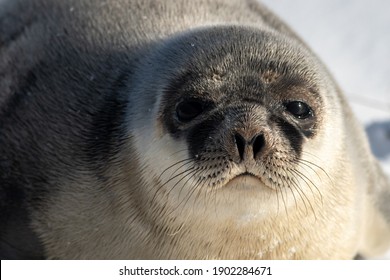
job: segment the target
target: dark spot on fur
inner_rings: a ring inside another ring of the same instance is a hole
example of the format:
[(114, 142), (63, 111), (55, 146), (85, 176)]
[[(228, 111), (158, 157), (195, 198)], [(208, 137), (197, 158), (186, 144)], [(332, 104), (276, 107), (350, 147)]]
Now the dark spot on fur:
[[(1, 225), (0, 234), (0, 259), (43, 259), (45, 258), (42, 244), (37, 235), (31, 228), (28, 208), (22, 201), (26, 201), (23, 192), (14, 188), (3, 188), (8, 194), (4, 194), (10, 203), (5, 207), (1, 207), (0, 221)], [(1, 201), (4, 201), (3, 197)]]
[[(30, 225), (31, 222), (29, 214), (31, 210), (29, 203), (33, 201), (39, 205), (43, 198), (42, 192), (38, 188), (34, 193), (27, 195), (29, 188), (32, 188), (32, 184), (40, 185), (45, 183), (45, 179), (40, 176), (35, 172), (31, 175), (35, 178), (29, 178), (29, 176), (20, 176), (21, 170), (25, 169), (17, 159), (3, 156), (0, 160), (0, 184), (1, 188), (0, 197), (0, 259), (40, 259), (44, 258), (44, 253), (42, 245), (37, 235), (32, 229)], [(0, 146), (3, 140), (0, 137)], [(4, 154), (1, 148), (0, 153)]]
[(272, 117), (271, 119), (278, 125), (281, 131), (289, 142), (292, 149), (297, 155), (298, 157), (301, 155), (303, 142), (303, 137), (301, 131), (296, 127), (288, 122), (282, 118), (278, 117)]
[(121, 130), (125, 115), (125, 111), (128, 103), (120, 98), (120, 94), (126, 87), (127, 73), (122, 73), (111, 85), (99, 109), (93, 117), (93, 128), (89, 130), (88, 139), (88, 145), (85, 151), (94, 162), (99, 164), (103, 164), (109, 160), (111, 155), (115, 154), (114, 148), (120, 145), (124, 140), (126, 133)]
[(262, 72), (260, 76), (261, 76), (261, 80), (266, 84), (269, 84), (276, 81), (280, 76), (280, 74), (278, 72), (270, 70), (265, 70), (267, 71)]
[[(219, 116), (215, 116), (204, 121), (194, 126), (190, 131), (187, 137), (187, 140), (189, 145), (189, 149), (192, 157), (196, 155), (201, 153), (207, 145), (207, 142), (213, 141), (209, 137), (213, 134), (223, 120), (223, 115)], [(218, 150), (206, 150), (207, 153), (211, 153), (215, 154)]]

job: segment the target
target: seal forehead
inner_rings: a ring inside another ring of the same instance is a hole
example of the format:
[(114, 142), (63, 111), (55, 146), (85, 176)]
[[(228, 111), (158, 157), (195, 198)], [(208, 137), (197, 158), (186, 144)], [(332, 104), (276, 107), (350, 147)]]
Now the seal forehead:
[[(193, 72), (203, 73), (213, 75), (215, 79), (227, 72), (242, 70), (257, 70), (267, 82), (277, 77), (276, 73), (293, 75), (295, 74), (310, 80), (316, 80), (317, 72), (312, 61), (314, 58), (309, 51), (302, 47), (293, 40), (282, 35), (268, 30), (259, 30), (246, 27), (232, 26), (228, 27), (224, 26), (216, 26), (196, 29), (190, 31), (173, 37), (162, 44), (157, 52), (157, 58), (168, 68), (181, 71), (185, 69), (192, 69)], [(152, 58), (154, 62), (156, 58)], [(173, 65), (177, 66), (172, 68)]]

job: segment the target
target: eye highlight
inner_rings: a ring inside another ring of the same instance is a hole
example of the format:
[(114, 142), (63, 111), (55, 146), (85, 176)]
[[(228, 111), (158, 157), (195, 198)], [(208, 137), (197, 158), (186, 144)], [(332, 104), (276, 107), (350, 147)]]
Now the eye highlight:
[(311, 108), (305, 103), (301, 101), (290, 101), (292, 102), (287, 102), (285, 105), (286, 110), (292, 115), (296, 118), (301, 119), (306, 119), (313, 116), (313, 112)]
[(176, 107), (176, 114), (179, 121), (184, 122), (188, 122), (190, 121), (199, 115), (203, 112), (203, 105), (200, 101), (194, 100), (187, 100), (180, 102)]

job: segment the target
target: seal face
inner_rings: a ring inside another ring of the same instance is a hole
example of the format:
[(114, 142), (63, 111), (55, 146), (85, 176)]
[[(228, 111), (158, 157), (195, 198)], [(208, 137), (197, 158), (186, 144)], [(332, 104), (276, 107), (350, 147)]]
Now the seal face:
[[(279, 37), (273, 34), (248, 28), (236, 27), (214, 27), (194, 31), (174, 38), (164, 44), (152, 58), (153, 64), (164, 65), (157, 70), (146, 69), (142, 76), (159, 77), (159, 73), (167, 74), (154, 85), (149, 86), (136, 96), (150, 92), (161, 92), (161, 97), (156, 103), (151, 115), (151, 124), (144, 124), (149, 127), (158, 126), (160, 134), (164, 140), (168, 137), (178, 146), (171, 151), (161, 144), (161, 157), (175, 160), (165, 162), (167, 167), (161, 174), (154, 174), (160, 184), (189, 189), (189, 193), (195, 194), (204, 190), (213, 191), (235, 186), (234, 182), (241, 182), (251, 179), (256, 179), (255, 189), (267, 188), (278, 193), (293, 189), (301, 195), (299, 187), (302, 183), (319, 192), (315, 184), (300, 170), (303, 166), (319, 176), (323, 176), (325, 172), (309, 160), (303, 162), (304, 144), (316, 137), (321, 126), (324, 103), (315, 68), (310, 66), (307, 53), (296, 45), (294, 49)], [(155, 140), (161, 136), (149, 131), (147, 136), (134, 136), (140, 139), (138, 149), (142, 150), (144, 146), (152, 146), (157, 143), (146, 144), (149, 138)], [(180, 55), (169, 55), (169, 61), (162, 54), (171, 53), (180, 48)], [(151, 158), (144, 161), (147, 165), (153, 164)], [(299, 60), (301, 64), (297, 66), (292, 58)], [(161, 170), (155, 166), (151, 170)], [(244, 189), (246, 184), (239, 183)]]
[[(318, 94), (310, 92), (309, 81), (305, 81), (301, 78), (278, 73), (284, 69), (260, 69), (267, 63), (259, 57), (257, 63), (255, 57), (241, 55), (240, 61), (231, 61), (222, 72), (207, 78), (207, 73), (197, 73), (204, 76), (194, 81), (192, 77), (197, 74), (189, 73), (187, 77), (179, 78), (182, 84), (170, 86), (165, 97), (169, 102), (164, 102), (163, 123), (173, 138), (185, 138), (188, 146), (190, 155), (196, 163), (194, 178), (201, 174), (199, 184), (208, 179), (207, 186), (221, 187), (236, 176), (247, 175), (258, 178), (271, 188), (282, 187), (277, 182), (289, 168), (287, 163), (286, 170), (280, 170), (278, 166), (284, 161), (292, 164), (299, 158), (302, 151), (302, 145), (306, 138), (313, 137), (316, 124), (316, 116), (311, 106), (319, 107), (320, 100)], [(279, 76), (275, 82), (265, 82), (263, 76), (272, 71)], [(289, 185), (292, 178), (287, 176), (285, 183)], [(235, 67), (234, 73), (230, 73), (226, 70)], [(219, 54), (223, 57), (223, 50), (217, 50)], [(243, 39), (239, 44), (248, 44)], [(219, 64), (217, 68), (224, 69)], [(202, 91), (198, 92), (200, 84)], [(214, 79), (220, 77), (216, 83)], [(273, 177), (277, 181), (270, 181)]]
[[(339, 89), (315, 55), (281, 22), (264, 7), (253, 1), (192, 1), (178, 4), (174, 1), (121, 1), (99, 4), (89, 0), (74, 1), (38, 0), (26, 2), (16, 0), (1, 2), (0, 11), (0, 33), (0, 83), (0, 163), (1, 213), (0, 247), (6, 258), (123, 259), (349, 259), (358, 253), (369, 257), (390, 246), (389, 214), (385, 206), (390, 187), (371, 155), (365, 139)], [(14, 17), (21, 21), (18, 25), (9, 24)], [(19, 240), (28, 240), (28, 248)], [(24, 53), (23, 63), (17, 58)]]

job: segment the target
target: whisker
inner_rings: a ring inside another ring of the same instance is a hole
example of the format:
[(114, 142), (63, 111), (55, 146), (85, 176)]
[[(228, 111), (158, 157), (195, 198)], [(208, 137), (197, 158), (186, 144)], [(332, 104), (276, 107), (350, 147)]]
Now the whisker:
[[(179, 197), (182, 190), (186, 185), (189, 180), (193, 178), (197, 175), (199, 176), (198, 180), (189, 188), (191, 189), (189, 193), (186, 196), (176, 207), (172, 212), (177, 210), (183, 203), (185, 201), (184, 205), (188, 204), (188, 202), (194, 194), (196, 191), (197, 193), (197, 195), (195, 196), (199, 197), (200, 192), (201, 194), (201, 188), (200, 187), (203, 179), (197, 171), (202, 171), (199, 173), (204, 173), (205, 171), (198, 168), (196, 168), (196, 169), (190, 176), (184, 184), (183, 184), (179, 193)], [(196, 208), (195, 207), (196, 198), (194, 201), (192, 205), (192, 209)], [(171, 189), (172, 192), (172, 189), (178, 184), (174, 184), (176, 185)], [(181, 181), (180, 179), (179, 183)], [(204, 185), (203, 183), (202, 187)]]
[(278, 183), (277, 188), (281, 189), (280, 190), (280, 191), (282, 198), (283, 203), (286, 214), (288, 217), (288, 213), (286, 203), (286, 199), (285, 201), (282, 188)]
[(309, 161), (302, 159), (298, 159), (297, 161), (299, 162), (308, 164), (307, 166), (311, 165), (317, 168), (325, 174), (332, 184), (333, 184), (332, 180), (326, 171), (320, 166), (310, 161)]
[(278, 191), (279, 192), (277, 188), (274, 190), (276, 191), (277, 205), (277, 213), (276, 217), (278, 217), (280, 208), (279, 197)]
[(176, 151), (169, 156), (173, 156), (179, 153), (184, 152), (188, 152), (188, 151), (187, 147), (186, 149), (184, 149)]
[[(190, 175), (190, 178), (188, 178), (186, 182), (191, 178), (191, 177), (198, 169), (194, 167), (191, 168), (186, 170), (176, 175), (174, 178), (178, 178), (177, 177), (182, 175), (185, 174), (185, 175), (181, 178), (172, 186), (168, 192), (168, 197), (170, 194), (177, 185), (186, 178), (187, 175)], [(165, 183), (166, 185), (169, 181), (173, 181), (170, 179)], [(188, 173), (186, 174), (184, 173)]]
[[(308, 214), (308, 209), (306, 205), (305, 201), (302, 196), (303, 195), (306, 199), (307, 203), (308, 202), (311, 209), (314, 215), (316, 216), (315, 211), (312, 204), (311, 203), (309, 199), (305, 193), (301, 188), (298, 183), (295, 180), (291, 181), (291, 182), (296, 189), (298, 193), (301, 197), (301, 198), (304, 203), (306, 210), (306, 214)], [(289, 170), (293, 172), (295, 170)], [(299, 176), (297, 173), (296, 176), (300, 177)], [(296, 179), (295, 175), (294, 177), (294, 179)]]
[(312, 157), (316, 159), (316, 160), (320, 160), (321, 162), (321, 158), (320, 158), (316, 155), (312, 153), (306, 151), (302, 151), (302, 154), (304, 154)]
[[(214, 188), (213, 186), (210, 191), (206, 191), (205, 194), (205, 198), (208, 193), (214, 194), (214, 204), (213, 202), (215, 214), (218, 216), (217, 205), (217, 192)], [(205, 188), (205, 185), (208, 190), (210, 189), (209, 187), (208, 189), (209, 183), (207, 182), (211, 182), (211, 178), (207, 178), (209, 179), (204, 180), (201, 188)], [(207, 198), (210, 202), (211, 201), (211, 197), (210, 200)]]
[[(179, 198), (181, 195), (181, 193), (184, 187), (187, 185), (188, 181), (195, 177), (197, 172), (199, 169), (200, 168), (195, 168), (194, 172), (192, 174), (188, 174), (185, 176), (190, 175), (189, 177), (184, 183), (180, 189), (179, 194)], [(172, 187), (174, 188), (177, 184), (178, 182)]]
[(184, 164), (177, 168), (170, 176), (162, 185), (165, 185), (179, 176), (180, 176), (187, 171), (192, 169), (193, 168), (195, 167), (193, 166), (191, 167), (186, 169), (183, 171), (177, 174), (175, 173), (185, 166), (191, 164), (191, 162), (188, 162)]
[[(293, 196), (293, 197), (295, 204), (296, 209), (298, 209), (298, 206), (297, 201), (295, 195), (295, 194), (290, 186), (291, 185), (286, 185), (288, 186), (284, 186), (284, 187), (289, 189)], [(284, 183), (287, 183), (285, 180)]]
[[(185, 202), (186, 205), (195, 192), (196, 190), (198, 194), (199, 193), (198, 189), (199, 185), (199, 183), (197, 186), (193, 186), (191, 189), (191, 190), (187, 196), (187, 198)], [(192, 205), (192, 209), (194, 210), (195, 206), (195, 202), (196, 200), (195, 198)], [(180, 204), (185, 200), (183, 198), (183, 200)]]
[[(157, 195), (164, 187), (165, 186), (170, 182), (180, 176), (186, 173), (191, 172), (195, 169), (195, 167), (191, 167), (191, 168), (185, 170), (181, 172), (173, 177), (169, 178), (167, 181), (160, 185), (154, 194), (153, 199), (152, 197), (151, 203), (153, 203)], [(169, 196), (169, 193), (168, 194)]]
[(178, 168), (179, 169), (187, 164), (192, 162), (194, 160), (190, 158), (187, 159), (184, 159), (179, 161), (175, 163), (163, 170), (163, 171), (159, 176), (157, 179), (159, 181), (165, 172), (166, 172), (170, 169), (177, 165), (182, 163), (185, 162), (183, 165)]
[[(314, 197), (314, 192), (313, 192), (311, 187), (310, 184), (316, 189), (320, 197), (321, 204), (323, 204), (323, 197), (321, 192), (318, 188), (313, 182), (313, 181), (304, 174), (301, 172), (297, 170), (292, 170), (292, 172), (294, 172), (300, 175), (302, 180), (304, 181), (311, 191)], [(308, 183), (307, 181), (311, 182), (309, 183), (311, 184)]]
[[(198, 190), (196, 196), (194, 200), (193, 206), (192, 207), (194, 212), (195, 205), (195, 201), (198, 201), (200, 197), (200, 193), (202, 192), (202, 188), (201, 190), (200, 186), (202, 179), (200, 176), (193, 186), (193, 188), (197, 189)], [(205, 190), (204, 193), (206, 193)]]
[[(300, 191), (299, 191), (295, 185), (291, 186), (295, 188), (303, 203), (305, 208), (306, 215), (308, 215), (309, 211), (308, 213), (308, 209), (306, 203), (306, 202)], [(294, 184), (296, 183), (291, 183)]]

